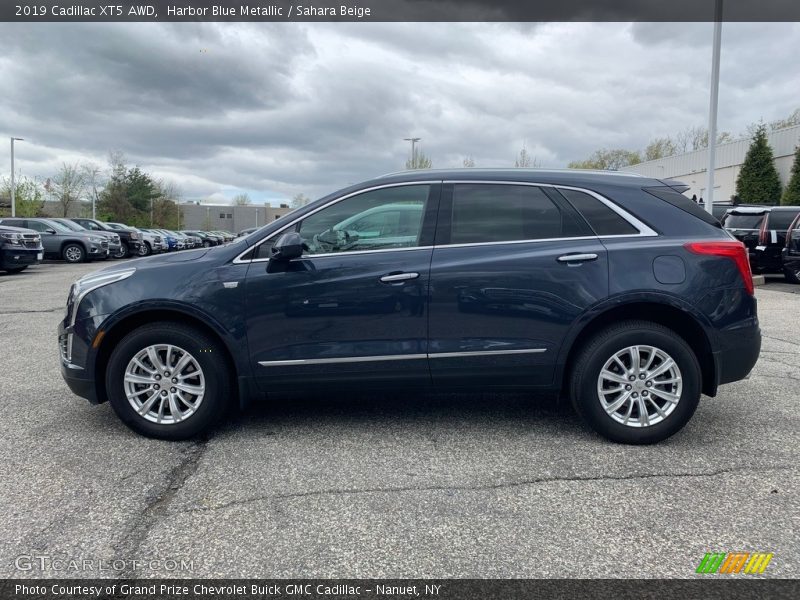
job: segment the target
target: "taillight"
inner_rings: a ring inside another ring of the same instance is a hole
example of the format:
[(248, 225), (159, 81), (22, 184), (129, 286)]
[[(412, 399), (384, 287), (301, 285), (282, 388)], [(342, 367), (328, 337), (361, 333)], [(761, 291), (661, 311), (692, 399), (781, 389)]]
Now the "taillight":
[(758, 244), (762, 246), (767, 245), (769, 241), (767, 231), (767, 217), (765, 216), (762, 220), (759, 232)]
[(685, 244), (685, 248), (694, 254), (717, 256), (732, 259), (736, 265), (744, 282), (746, 290), (750, 295), (754, 295), (754, 287), (747, 250), (743, 243), (731, 241), (717, 241), (713, 242), (694, 242)]

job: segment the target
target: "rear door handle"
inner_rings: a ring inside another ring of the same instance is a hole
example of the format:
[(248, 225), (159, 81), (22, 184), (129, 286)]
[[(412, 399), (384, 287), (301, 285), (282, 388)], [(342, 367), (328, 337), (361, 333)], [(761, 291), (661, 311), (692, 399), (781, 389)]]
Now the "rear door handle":
[(419, 277), (419, 273), (413, 272), (406, 272), (402, 273), (388, 274), (381, 277), (380, 281), (384, 283), (400, 283), (406, 281), (415, 279)]
[(563, 255), (557, 258), (558, 261), (563, 263), (584, 262), (596, 260), (598, 257), (598, 255), (594, 253), (577, 253), (575, 254), (571, 254)]

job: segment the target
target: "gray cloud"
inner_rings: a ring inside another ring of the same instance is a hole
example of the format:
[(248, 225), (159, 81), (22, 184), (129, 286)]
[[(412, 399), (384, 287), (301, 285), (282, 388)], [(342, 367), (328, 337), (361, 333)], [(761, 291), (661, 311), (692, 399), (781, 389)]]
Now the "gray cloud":
[[(315, 196), (345, 184), (402, 168), (409, 148), (402, 138), (417, 134), (437, 167), (460, 166), (463, 156), (472, 155), (479, 166), (511, 166), (523, 142), (543, 166), (560, 167), (601, 147), (643, 147), (652, 137), (673, 134), (687, 126), (704, 124), (707, 111), (711, 24), (583, 23), (522, 24), (504, 23), (172, 24), (5, 24), (0, 25), (4, 48), (0, 62), (0, 132), (27, 138), (18, 150), (19, 166), (29, 176), (51, 177), (61, 162), (82, 159), (103, 163), (109, 149), (122, 149), (133, 163), (180, 184), (190, 198), (220, 195), (230, 198), (240, 189), (262, 199), (285, 198), (299, 192)], [(798, 24), (724, 24), (719, 127), (738, 133), (754, 120), (784, 117), (800, 105), (796, 92), (800, 85), (794, 50), (800, 41)]]

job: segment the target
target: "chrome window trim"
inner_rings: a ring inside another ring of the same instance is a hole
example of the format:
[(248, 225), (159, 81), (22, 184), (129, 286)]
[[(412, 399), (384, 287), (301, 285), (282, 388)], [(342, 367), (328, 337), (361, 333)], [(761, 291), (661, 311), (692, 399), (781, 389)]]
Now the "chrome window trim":
[(374, 356), (326, 358), (316, 359), (298, 359), (267, 361), (259, 361), (259, 365), (267, 367), (274, 366), (286, 366), (332, 364), (387, 361), (396, 360), (415, 360), (429, 358), (453, 358), (477, 356), (524, 354), (535, 354), (547, 352), (545, 348), (536, 348), (534, 349), (522, 349), (452, 352), (438, 352), (422, 354), (378, 355)]
[(513, 181), (477, 180), (420, 180), (408, 182), (392, 183), (365, 188), (335, 199), (304, 215), (298, 217), (244, 251), (233, 260), (233, 264), (244, 264), (262, 262), (268, 262), (270, 258), (241, 259), (246, 254), (255, 250), (262, 244), (274, 236), (281, 233), (307, 217), (334, 204), (359, 194), (386, 188), (413, 185), (454, 184), (510, 185), (564, 189), (585, 193), (593, 197), (608, 207), (636, 229), (638, 233), (630, 234), (578, 236), (485, 242), (406, 247), (306, 255), (296, 260), (388, 252), (418, 250), (427, 250), (439, 248), (453, 248), (562, 241), (650, 237), (657, 237), (658, 233), (640, 220), (602, 195), (589, 189), (568, 185)]

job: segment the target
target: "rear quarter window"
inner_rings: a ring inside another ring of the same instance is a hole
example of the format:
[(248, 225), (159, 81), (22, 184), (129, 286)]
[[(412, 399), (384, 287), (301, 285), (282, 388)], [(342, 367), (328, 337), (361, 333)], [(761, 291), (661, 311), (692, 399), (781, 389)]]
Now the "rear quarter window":
[(657, 187), (655, 188), (643, 188), (644, 191), (698, 218), (707, 223), (716, 227), (721, 228), (722, 226), (717, 218), (710, 214), (696, 203), (682, 194), (669, 187)]
[(758, 229), (760, 228), (766, 213), (758, 214), (750, 214), (728, 213), (723, 220), (724, 227), (730, 229)]
[(589, 224), (596, 235), (600, 236), (623, 235), (634, 235), (640, 233), (637, 229), (612, 209), (596, 198), (586, 193), (574, 190), (559, 188), (560, 191)]

